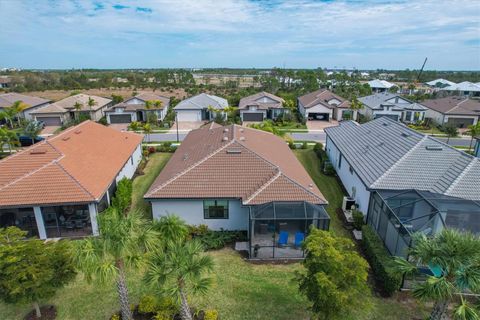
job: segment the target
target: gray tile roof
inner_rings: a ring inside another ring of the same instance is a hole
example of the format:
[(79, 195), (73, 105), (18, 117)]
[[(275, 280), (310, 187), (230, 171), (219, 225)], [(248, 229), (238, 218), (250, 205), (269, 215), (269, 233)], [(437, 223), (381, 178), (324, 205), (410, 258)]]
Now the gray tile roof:
[[(256, 94), (251, 95), (243, 98), (239, 101), (239, 109), (246, 109), (250, 106), (255, 106), (259, 108), (257, 109), (262, 109), (266, 110), (271, 109), (279, 109), (283, 108), (283, 103), (286, 102), (282, 98), (267, 92), (262, 91)], [(266, 102), (262, 101), (265, 97), (268, 101)]]
[(480, 200), (480, 160), (474, 157), (449, 146), (431, 137), (419, 133), (399, 123), (387, 118), (380, 118), (361, 125), (357, 124), (351, 121), (343, 122), (339, 126), (326, 129), (327, 135), (332, 141), (368, 188), (375, 189), (402, 190), (411, 189), (422, 190), (474, 200)]
[(50, 102), (50, 100), (45, 99), (33, 96), (29, 96), (17, 93), (10, 93), (0, 94), (0, 108), (8, 107), (10, 106), (17, 101), (21, 101), (27, 105), (27, 109), (29, 109), (39, 105), (45, 104)]
[[(427, 108), (421, 104), (412, 102), (409, 100), (396, 94), (388, 92), (382, 92), (359, 98), (359, 101), (367, 107), (373, 109), (382, 109), (381, 105), (387, 105), (392, 106), (396, 109), (401, 110), (427, 110)], [(401, 103), (395, 102), (395, 98), (401, 99), (405, 100), (410, 103)], [(392, 99), (394, 101), (387, 101)]]
[(220, 110), (228, 106), (228, 101), (225, 99), (217, 96), (211, 95), (205, 93), (201, 93), (201, 94), (191, 97), (182, 101), (177, 105), (175, 106), (174, 110), (199, 110), (208, 108), (208, 105)]
[(448, 97), (426, 100), (422, 103), (428, 108), (434, 110), (443, 114), (454, 115), (467, 115), (480, 116), (480, 101), (468, 98), (469, 97), (451, 96)]

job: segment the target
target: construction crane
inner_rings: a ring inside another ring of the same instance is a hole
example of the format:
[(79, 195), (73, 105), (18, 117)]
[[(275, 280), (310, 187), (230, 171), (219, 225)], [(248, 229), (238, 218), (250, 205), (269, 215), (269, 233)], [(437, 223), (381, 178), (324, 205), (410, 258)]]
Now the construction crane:
[(426, 63), (428, 58), (426, 57), (420, 70), (417, 76), (416, 83), (420, 82), (420, 78)]

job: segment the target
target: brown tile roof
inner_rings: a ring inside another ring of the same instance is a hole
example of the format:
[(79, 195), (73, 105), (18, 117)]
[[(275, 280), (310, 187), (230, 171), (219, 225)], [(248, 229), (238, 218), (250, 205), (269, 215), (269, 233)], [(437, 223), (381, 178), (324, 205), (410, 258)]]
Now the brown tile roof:
[(141, 93), (136, 96), (130, 98), (109, 108), (106, 112), (114, 112), (114, 108), (125, 108), (125, 111), (130, 111), (145, 110), (145, 103), (128, 103), (135, 98), (145, 102), (148, 101), (161, 101), (162, 103), (161, 107), (159, 108), (152, 107), (151, 111), (152, 110), (157, 109), (163, 109), (168, 108), (170, 103), (170, 99), (166, 97), (154, 94), (155, 93)]
[(11, 106), (11, 105), (17, 101), (21, 101), (27, 105), (28, 107), (25, 109), (29, 109), (39, 105), (48, 103), (50, 100), (45, 99), (37, 97), (24, 95), (23, 94), (13, 93), (7, 93), (3, 94), (0, 94), (0, 108), (7, 107)]
[[(331, 109), (335, 107), (342, 108), (349, 108), (351, 103), (347, 100), (337, 95), (326, 89), (319, 89), (319, 90), (309, 93), (298, 98), (304, 108), (308, 109), (309, 108), (319, 104)], [(327, 102), (333, 99), (339, 100), (341, 103), (337, 106), (331, 105)]]
[(111, 102), (113, 100), (97, 96), (82, 94), (78, 94), (63, 99), (56, 102), (56, 104), (66, 109), (75, 109), (74, 105), (78, 101), (81, 105), (81, 111), (90, 111), (90, 108), (88, 105), (89, 98), (92, 98), (96, 103), (91, 109), (95, 111), (103, 107)]
[(141, 93), (131, 98), (125, 100), (124, 102), (126, 102), (134, 98), (136, 98), (143, 101), (161, 101), (162, 103), (162, 108), (163, 108), (169, 105), (170, 99), (167, 97), (155, 94), (156, 93), (147, 92), (143, 92), (145, 93)]
[[(262, 92), (242, 98), (239, 103), (239, 109), (245, 109), (249, 106), (256, 106), (260, 109), (279, 108), (283, 108), (284, 99), (281, 98), (272, 94), (265, 92)], [(268, 103), (256, 101), (264, 97), (266, 97), (275, 101), (275, 102)]]
[(423, 105), (431, 109), (439, 112), (444, 114), (455, 115), (469, 115), (480, 116), (480, 101), (463, 97), (452, 96), (454, 97), (448, 97), (436, 99), (427, 100), (422, 102)]
[(137, 134), (117, 131), (91, 121), (86, 121), (46, 140), (6, 158), (0, 161), (0, 207), (15, 206), (48, 205), (67, 203), (90, 202), (99, 200), (141, 142), (143, 137)]
[(52, 103), (44, 107), (42, 107), (30, 113), (33, 114), (54, 114), (52, 113), (58, 114), (62, 114), (67, 112), (69, 111), (65, 109), (61, 106), (55, 103)]
[(317, 204), (323, 204), (327, 202), (308, 174), (282, 139), (269, 133), (253, 129), (231, 125), (225, 127), (207, 126), (191, 131), (154, 182), (145, 196), (146, 199), (191, 198), (241, 198), (244, 204), (259, 204), (274, 201), (306, 201)]

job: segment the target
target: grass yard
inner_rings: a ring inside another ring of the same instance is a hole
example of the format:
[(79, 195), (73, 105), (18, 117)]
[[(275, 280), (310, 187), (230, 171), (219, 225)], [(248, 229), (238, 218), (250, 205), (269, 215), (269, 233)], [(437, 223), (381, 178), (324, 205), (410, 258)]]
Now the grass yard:
[(151, 209), (148, 203), (144, 201), (143, 197), (155, 179), (169, 160), (172, 154), (170, 153), (155, 153), (150, 156), (150, 158), (144, 170), (144, 174), (135, 178), (133, 182), (132, 203), (132, 209), (141, 211), (141, 212), (145, 213), (146, 217), (151, 218)]

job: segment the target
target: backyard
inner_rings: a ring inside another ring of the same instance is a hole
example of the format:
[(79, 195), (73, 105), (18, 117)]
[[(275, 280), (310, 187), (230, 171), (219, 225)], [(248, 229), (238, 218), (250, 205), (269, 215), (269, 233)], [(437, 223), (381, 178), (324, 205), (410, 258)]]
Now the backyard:
[[(294, 273), (302, 268), (300, 263), (274, 265), (270, 264), (253, 264), (246, 261), (236, 252), (229, 248), (208, 252), (216, 264), (213, 273), (214, 285), (206, 295), (192, 298), (192, 304), (198, 308), (213, 308), (219, 311), (220, 318), (225, 320), (256, 319), (309, 319), (308, 302), (299, 292)], [(80, 274), (73, 283), (58, 291), (55, 297), (45, 303), (57, 305), (58, 319), (109, 319), (110, 315), (119, 309), (118, 300), (114, 282), (100, 285), (96, 283), (89, 284)], [(402, 295), (392, 298), (370, 297), (366, 294), (364, 303), (372, 308), (359, 308), (349, 319), (422, 319), (423, 309), (413, 300), (407, 299)], [(329, 202), (328, 212), (332, 219), (331, 230), (338, 235), (348, 236), (348, 232), (342, 226), (335, 213), (335, 208), (340, 205), (343, 197), (342, 189), (335, 177), (323, 175), (319, 169), (319, 160), (311, 149), (294, 151), (296, 155), (305, 167)], [(148, 207), (141, 198), (172, 154), (156, 153), (150, 156), (150, 160), (144, 170), (144, 175), (137, 176), (133, 183), (133, 208), (149, 212)], [(138, 303), (141, 296), (148, 293), (146, 287), (141, 281), (142, 272), (128, 272), (129, 291), (132, 303)], [(0, 319), (22, 319), (26, 312), (30, 311), (32, 306), (18, 305), (6, 305), (0, 303)]]

